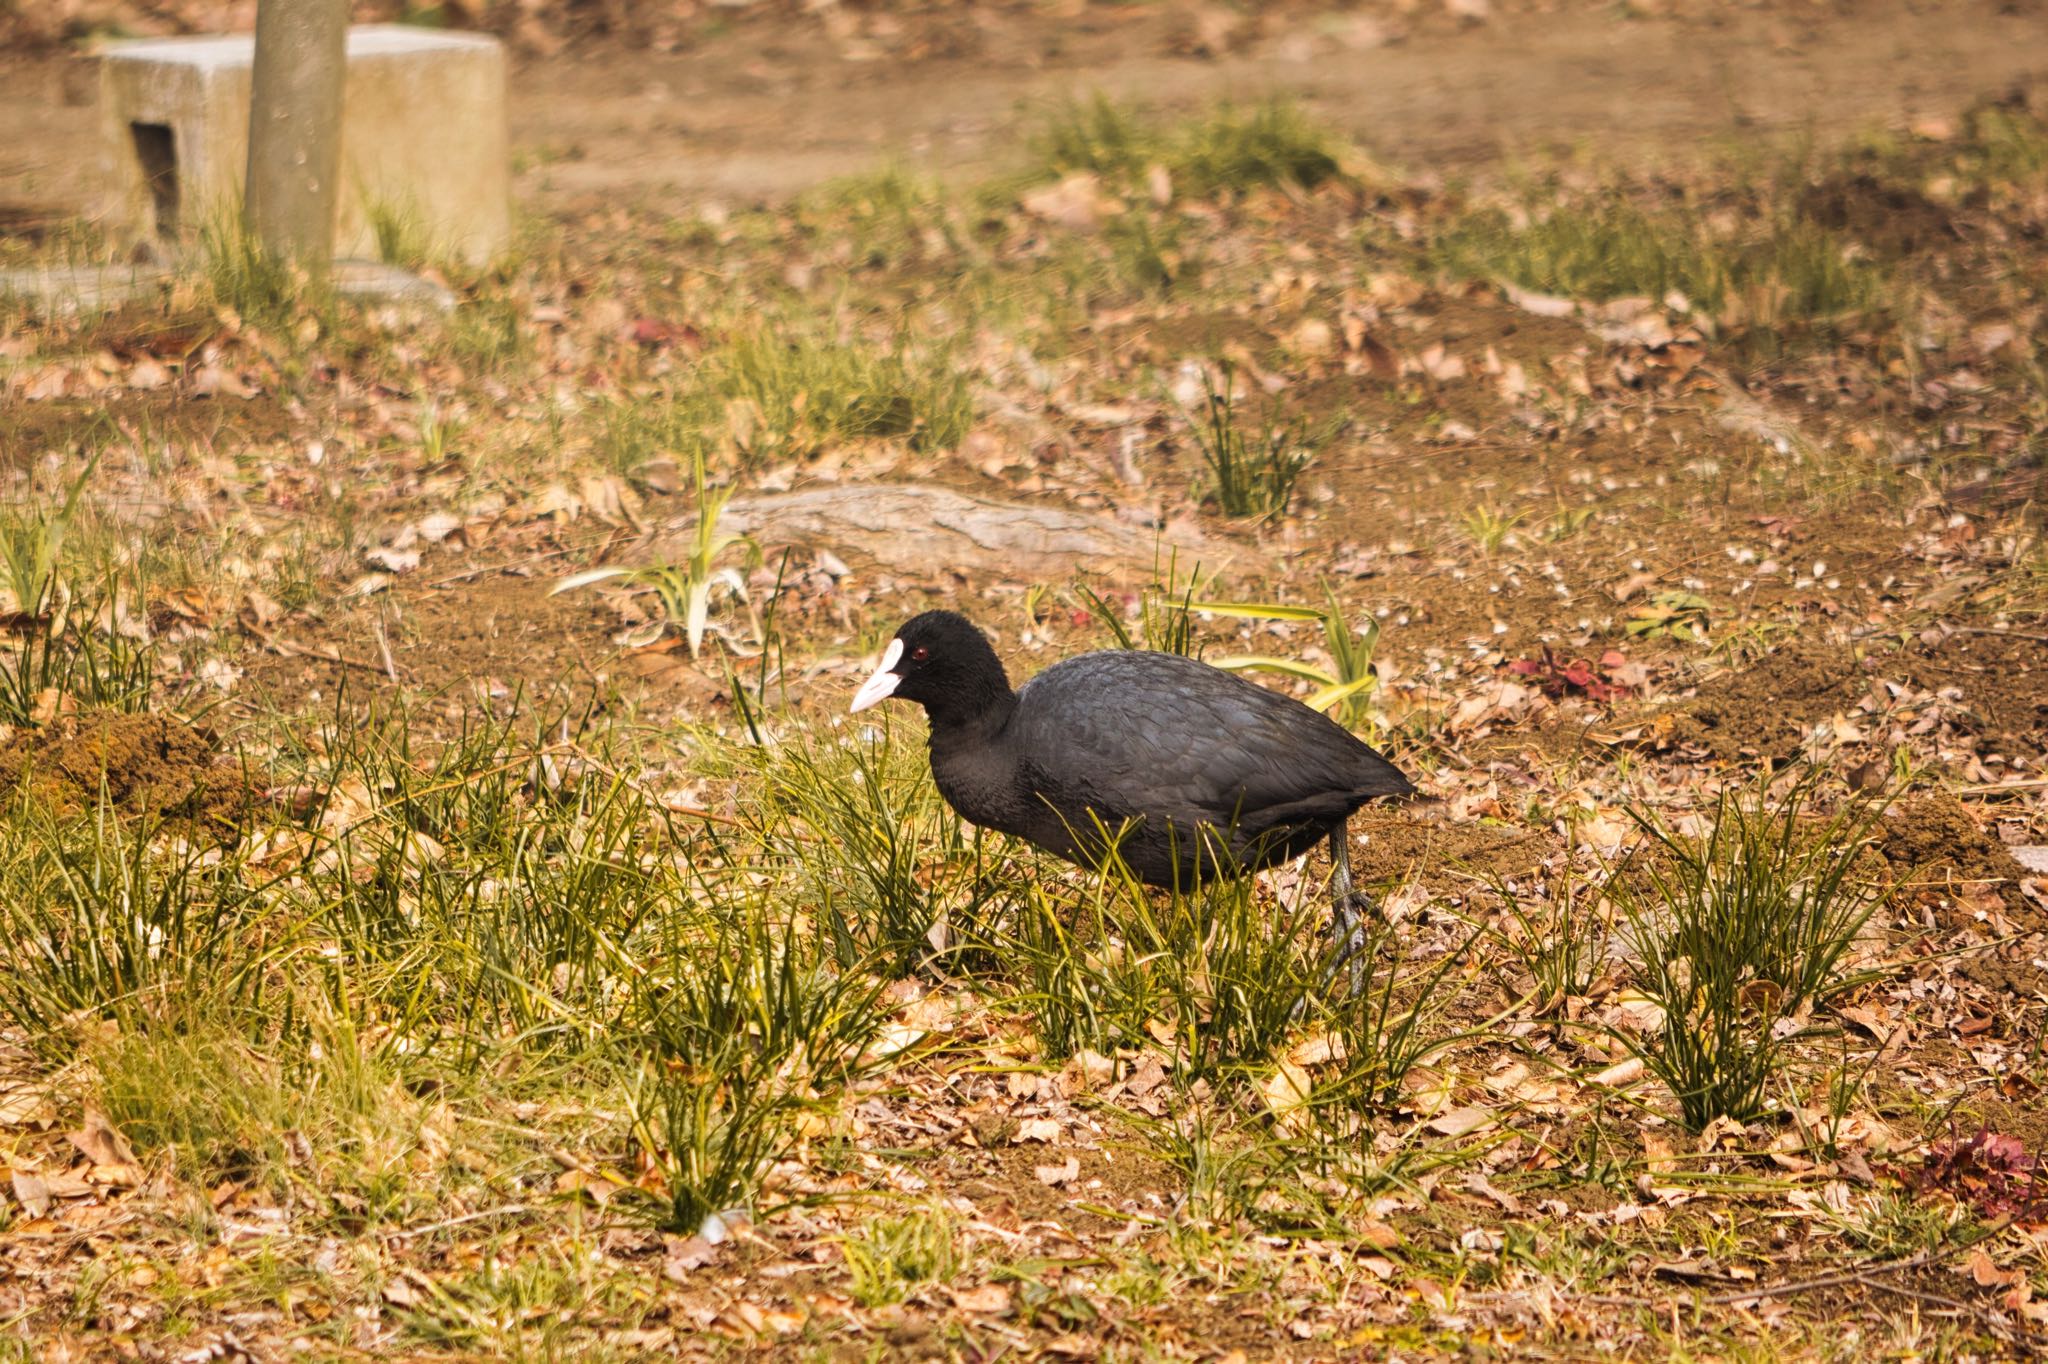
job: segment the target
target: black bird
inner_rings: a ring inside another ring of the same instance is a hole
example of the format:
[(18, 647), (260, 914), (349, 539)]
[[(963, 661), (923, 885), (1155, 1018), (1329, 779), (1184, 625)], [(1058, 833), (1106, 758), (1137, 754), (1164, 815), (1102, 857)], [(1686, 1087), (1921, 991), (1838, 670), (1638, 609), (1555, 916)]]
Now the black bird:
[(849, 707), (857, 713), (893, 696), (921, 704), (929, 715), (931, 768), (941, 795), (966, 821), (1021, 838), (1080, 865), (1097, 865), (1112, 842), (1130, 871), (1150, 885), (1191, 887), (1202, 877), (1241, 875), (1302, 854), (1327, 838), (1333, 861), (1334, 928), (1344, 945), (1339, 962), (1351, 959), (1363, 942), (1362, 914), (1372, 902), (1352, 885), (1347, 838), (1348, 816), (1372, 799), (1405, 795), (1414, 789), (1399, 769), (1340, 725), (1303, 704), (1201, 662), (1167, 653), (1118, 649), (1088, 653), (1056, 663), (1015, 691), (986, 636), (957, 612), (929, 611), (903, 624)]

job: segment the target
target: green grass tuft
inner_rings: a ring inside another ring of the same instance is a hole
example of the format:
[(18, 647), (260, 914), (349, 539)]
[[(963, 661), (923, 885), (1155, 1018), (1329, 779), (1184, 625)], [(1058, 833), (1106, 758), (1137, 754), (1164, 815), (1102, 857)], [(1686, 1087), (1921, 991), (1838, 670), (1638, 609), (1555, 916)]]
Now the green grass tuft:
[(1485, 210), (1462, 219), (1431, 248), (1440, 266), (1455, 274), (1505, 281), (1535, 292), (1598, 303), (1631, 296), (1657, 302), (1675, 293), (1733, 335), (1752, 354), (1766, 355), (1841, 337), (1854, 324), (1883, 309), (1892, 295), (1891, 281), (1883, 268), (1860, 253), (1845, 237), (1786, 210), (1766, 217), (1760, 226), (1725, 235), (1710, 225), (1695, 205), (1683, 202), (1647, 204), (1620, 188), (1592, 201), (1564, 201), (1513, 216), (1502, 210)]
[(839, 1245), (851, 1278), (853, 1300), (865, 1307), (882, 1307), (902, 1302), (921, 1286), (946, 1283), (958, 1270), (960, 1257), (954, 1243), (959, 1230), (958, 1219), (940, 1206), (900, 1216), (869, 1218), (854, 1235), (842, 1238)]
[(1709, 832), (1699, 838), (1675, 832), (1650, 813), (1636, 813), (1649, 843), (1608, 882), (1608, 894), (1620, 908), (1619, 936), (1635, 958), (1638, 989), (1661, 1010), (1662, 1019), (1646, 1031), (1615, 1034), (1676, 1097), (1686, 1129), (1697, 1132), (1720, 1116), (1746, 1122), (1760, 1115), (1811, 1009), (1864, 978), (1842, 971), (1851, 947), (1879, 904), (1882, 892), (1856, 875), (1854, 862), (1880, 811), (1871, 801), (1851, 801), (1827, 819), (1809, 817), (1815, 779), (1811, 774), (1775, 803), (1760, 789), (1723, 793)]
[(836, 445), (879, 439), (897, 440), (915, 452), (940, 452), (958, 445), (971, 428), (975, 407), (970, 381), (945, 350), (917, 351), (901, 341), (886, 345), (803, 336), (768, 327), (748, 327), (710, 351), (677, 391), (664, 391), (616, 403), (607, 411), (601, 444), (612, 466), (629, 471), (656, 457), (730, 456), (749, 468), (810, 457)]
[(1198, 410), (1186, 414), (1192, 438), (1211, 476), (1206, 495), (1227, 517), (1271, 519), (1286, 515), (1301, 475), (1344, 425), (1341, 416), (1314, 430), (1304, 418), (1285, 415), (1273, 399), (1263, 400), (1256, 415), (1246, 413), (1237, 390), (1235, 367), (1226, 361), (1218, 365), (1219, 376), (1203, 373), (1204, 396)]
[(1098, 93), (1087, 100), (1072, 101), (1052, 113), (1032, 143), (1033, 156), (1043, 173), (1054, 177), (1089, 171), (1111, 182), (1137, 184), (1155, 165), (1169, 173), (1176, 193), (1200, 198), (1267, 187), (1313, 188), (1340, 175), (1343, 144), (1290, 101), (1272, 100), (1250, 105), (1224, 104), (1195, 117), (1169, 122)]

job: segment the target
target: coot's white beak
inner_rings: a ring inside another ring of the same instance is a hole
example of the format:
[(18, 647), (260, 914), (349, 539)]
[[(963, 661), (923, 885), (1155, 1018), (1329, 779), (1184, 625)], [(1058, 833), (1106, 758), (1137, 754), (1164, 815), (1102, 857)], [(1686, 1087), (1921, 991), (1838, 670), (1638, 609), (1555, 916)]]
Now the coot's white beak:
[(904, 652), (901, 639), (891, 639), (875, 673), (866, 680), (855, 694), (848, 713), (859, 713), (879, 703), (893, 694), (903, 678), (893, 671)]

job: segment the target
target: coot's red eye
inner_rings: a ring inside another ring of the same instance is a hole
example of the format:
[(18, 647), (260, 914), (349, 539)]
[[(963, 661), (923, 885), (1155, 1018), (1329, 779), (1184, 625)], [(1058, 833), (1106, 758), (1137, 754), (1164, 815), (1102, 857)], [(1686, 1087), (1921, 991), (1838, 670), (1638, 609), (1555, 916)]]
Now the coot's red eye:
[(929, 652), (927, 648), (923, 646), (918, 646), (913, 649), (911, 653), (911, 659), (915, 662), (921, 662), (926, 660), (929, 656)]

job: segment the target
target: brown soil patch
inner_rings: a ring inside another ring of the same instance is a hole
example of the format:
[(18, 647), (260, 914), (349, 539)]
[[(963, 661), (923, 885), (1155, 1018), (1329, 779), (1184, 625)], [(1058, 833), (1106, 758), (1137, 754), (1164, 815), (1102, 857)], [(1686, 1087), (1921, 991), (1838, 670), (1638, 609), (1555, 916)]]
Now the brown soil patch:
[(1354, 853), (1354, 866), (1361, 880), (1370, 883), (1397, 883), (1420, 876), (1431, 889), (1446, 889), (1472, 876), (1528, 876), (1549, 856), (1561, 850), (1561, 842), (1549, 829), (1513, 830), (1487, 825), (1462, 825), (1426, 820), (1402, 809), (1365, 809), (1352, 816), (1352, 830), (1368, 837), (1364, 849)]
[(1966, 1139), (1979, 1127), (2001, 1134), (2018, 1137), (2030, 1154), (2048, 1151), (2048, 1106), (2039, 1102), (2037, 1096), (2025, 1093), (2017, 1099), (1995, 1096), (1984, 1097), (1965, 1104), (1955, 1118), (1950, 1129), (1954, 1139)]
[(1990, 748), (2029, 754), (2048, 744), (2048, 648), (2028, 634), (1961, 632), (1941, 642), (1860, 660), (1848, 647), (1798, 640), (1759, 660), (1702, 682), (1692, 698), (1669, 709), (1671, 744), (1699, 748), (1722, 762), (1791, 759), (1808, 728), (1839, 712), (1854, 711), (1874, 678), (1889, 678), (1925, 691), (1958, 690), (1963, 711), (1957, 722), (1981, 736)]
[(124, 392), (97, 396), (0, 403), (0, 467), (24, 467), (48, 452), (67, 450), (98, 432), (128, 428), (145, 432), (164, 442), (230, 451), (277, 442), (290, 434), (291, 422), (285, 398), (267, 391), (247, 399), (198, 398), (175, 393)]
[(1936, 645), (1918, 647), (1906, 655), (1902, 668), (1914, 685), (1926, 689), (1958, 688), (1981, 736), (1995, 745), (2007, 746), (2019, 753), (2036, 753), (2048, 744), (2048, 649), (2038, 628), (2027, 632), (2003, 633), (1992, 631), (1958, 633)]
[(474, 577), (435, 584), (436, 575), (461, 573), (460, 560), (437, 560), (419, 570), (421, 581), (372, 597), (334, 603), (320, 616), (292, 622), (278, 631), (279, 649), (250, 648), (240, 661), (246, 667), (245, 686), (287, 707), (324, 704), (340, 692), (367, 697), (393, 690), (382, 659), (385, 645), (401, 681), (415, 694), (489, 700), (520, 694), (539, 702), (569, 693), (602, 697), (617, 678), (635, 677), (608, 638), (620, 622), (595, 592), (548, 596), (554, 578), (540, 573), (483, 571)]
[(1722, 761), (1785, 759), (1796, 755), (1809, 724), (1855, 704), (1867, 682), (1855, 655), (1839, 647), (1802, 641), (1793, 643), (1748, 666), (1705, 680), (1692, 698), (1673, 709), (1670, 739), (1677, 745), (1701, 748)]
[(1821, 225), (1847, 235), (1880, 257), (1900, 258), (1955, 242), (1958, 234), (1951, 214), (1913, 189), (1860, 174), (1831, 178), (1808, 188), (1800, 199), (1802, 212)]
[[(1014, 110), (1098, 85), (1120, 95), (1188, 105), (1283, 85), (1300, 89), (1314, 112), (1411, 164), (1441, 166), (1514, 149), (1574, 144), (1592, 130), (1648, 165), (1734, 126), (1754, 137), (1783, 129), (1827, 133), (1896, 118), (1901, 108), (1936, 114), (2035, 71), (2036, 19), (2009, 3), (1915, 6), (1889, 1), (1856, 6), (1804, 6), (1790, 21), (1770, 6), (1686, 5), (1620, 20), (1611, 6), (1493, 5), (1488, 23), (1462, 23), (1437, 6), (1374, 7), (1369, 26), (1323, 35), (1344, 13), (1255, 8), (1218, 51), (1189, 44), (1190, 6), (1097, 5), (1053, 12), (1022, 6), (867, 7), (820, 22), (795, 22), (777, 5), (750, 12), (712, 8), (699, 32), (661, 6), (602, 5), (604, 13), (659, 14), (660, 41), (586, 43), (547, 60), (523, 61), (511, 86), (513, 142), (527, 164), (517, 184), (523, 201), (605, 204), (649, 194), (680, 200), (779, 193), (868, 168), (891, 150), (910, 150), (921, 169), (998, 169), (1015, 134)], [(0, 148), (0, 197), (28, 206), (90, 203), (98, 128), (87, 64), (33, 55), (6, 58), (0, 80)]]
[(234, 828), (252, 799), (238, 768), (221, 761), (211, 735), (171, 716), (97, 712), (61, 720), (44, 730), (18, 734), (0, 750), (0, 789), (26, 789), (63, 815), (95, 809), (103, 798), (123, 814), (156, 817), (218, 832)]

